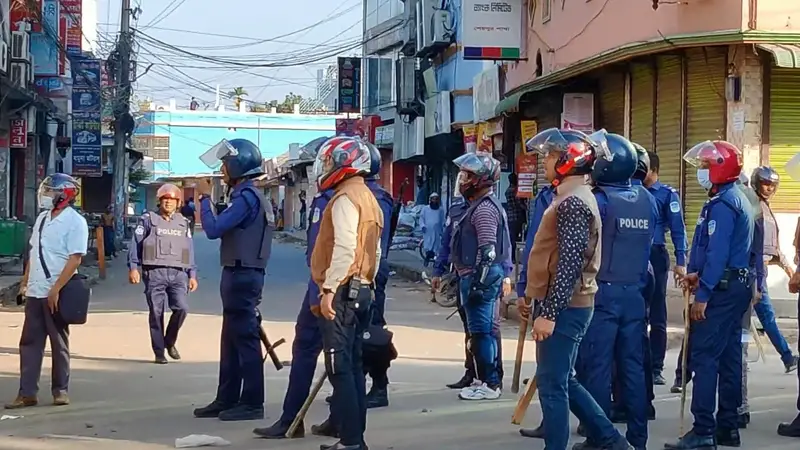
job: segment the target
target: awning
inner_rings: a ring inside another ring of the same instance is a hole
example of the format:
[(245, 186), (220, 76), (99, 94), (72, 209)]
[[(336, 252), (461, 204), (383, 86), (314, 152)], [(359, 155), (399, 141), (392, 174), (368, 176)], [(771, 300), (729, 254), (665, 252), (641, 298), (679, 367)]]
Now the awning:
[(772, 54), (774, 59), (775, 65), (782, 68), (800, 68), (800, 44), (777, 44), (763, 43), (761, 44), (756, 44), (756, 47), (768, 52)]

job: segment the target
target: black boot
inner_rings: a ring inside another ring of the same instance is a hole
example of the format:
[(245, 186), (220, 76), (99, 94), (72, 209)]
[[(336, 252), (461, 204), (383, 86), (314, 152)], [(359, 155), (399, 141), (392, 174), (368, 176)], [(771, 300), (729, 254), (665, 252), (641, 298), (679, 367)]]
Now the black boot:
[(718, 428), (716, 431), (716, 442), (718, 446), (731, 447), (741, 447), (741, 439), (740, 434), (738, 429), (728, 429)]
[(164, 355), (156, 355), (154, 361), (155, 364), (160, 365), (164, 365), (168, 364), (168, 361)]
[(738, 416), (738, 428), (741, 429), (746, 429), (750, 422), (750, 413), (743, 413)]
[(653, 374), (653, 384), (656, 385), (661, 386), (666, 385), (666, 381), (661, 372), (657, 372)]
[[(285, 439), (288, 431), (291, 424), (278, 420), (272, 425), (268, 427), (254, 429), (253, 433), (259, 437), (267, 439)], [(298, 427), (290, 437), (291, 438), (304, 438), (304, 423), (301, 421)]]
[(197, 408), (192, 412), (196, 418), (216, 418), (224, 411), (229, 409), (233, 407), (233, 405), (226, 405), (215, 400), (205, 407)]
[(219, 421), (236, 421), (259, 420), (263, 420), (264, 416), (264, 410), (263, 406), (257, 406), (251, 405), (239, 404), (218, 414)]
[(577, 434), (582, 437), (587, 437), (587, 433), (585, 428), (583, 424), (579, 423), (579, 424), (576, 431)]
[(334, 395), (330, 395), (325, 398), (325, 401), (327, 404), (331, 404), (333, 396)]
[(474, 375), (467, 370), (460, 380), (455, 383), (447, 384), (446, 387), (450, 389), (457, 389), (459, 390), (471, 386), (474, 379)]
[(656, 420), (656, 411), (654, 406), (651, 402), (648, 407), (648, 421), (652, 421)]
[(167, 352), (170, 357), (174, 360), (180, 360), (181, 356), (179, 352), (175, 346), (172, 346), (167, 348)]
[(717, 446), (714, 435), (704, 436), (697, 435), (694, 431), (691, 431), (673, 443), (668, 443), (663, 446), (667, 450), (717, 450)]
[(388, 391), (386, 387), (380, 388), (373, 385), (366, 397), (366, 405), (368, 409), (376, 408), (385, 407), (389, 405), (388, 396)]
[(680, 380), (676, 379), (673, 384), (669, 391), (672, 393), (677, 394), (682, 392), (682, 384)]
[(339, 441), (333, 444), (323, 444), (319, 446), (320, 450), (368, 450), (368, 448), (364, 442), (360, 445), (352, 445), (346, 446)]
[(633, 450), (633, 448), (624, 437), (620, 436), (611, 446), (606, 447), (598, 445), (592, 442), (588, 438), (586, 441), (573, 445), (572, 450)]
[(610, 413), (608, 418), (612, 423), (619, 424), (627, 423), (628, 419), (627, 413), (623, 407), (612, 406)]
[(785, 437), (789, 437), (800, 438), (800, 413), (792, 423), (781, 423), (778, 427), (777, 433), (781, 436)]
[(311, 425), (311, 433), (314, 435), (328, 437), (339, 438), (338, 431), (334, 425), (329, 416), (324, 422), (318, 425)]
[(545, 434), (544, 425), (542, 421), (537, 428), (529, 429), (521, 428), (519, 431), (522, 436), (531, 438), (540, 439), (544, 439)]

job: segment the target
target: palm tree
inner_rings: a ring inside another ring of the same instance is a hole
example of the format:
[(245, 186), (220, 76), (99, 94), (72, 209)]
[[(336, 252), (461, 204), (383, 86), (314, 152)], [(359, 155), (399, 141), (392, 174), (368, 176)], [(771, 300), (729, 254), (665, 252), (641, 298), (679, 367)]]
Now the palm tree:
[(231, 91), (227, 94), (233, 99), (236, 109), (238, 110), (242, 101), (244, 97), (248, 96), (248, 94), (243, 87), (236, 87)]

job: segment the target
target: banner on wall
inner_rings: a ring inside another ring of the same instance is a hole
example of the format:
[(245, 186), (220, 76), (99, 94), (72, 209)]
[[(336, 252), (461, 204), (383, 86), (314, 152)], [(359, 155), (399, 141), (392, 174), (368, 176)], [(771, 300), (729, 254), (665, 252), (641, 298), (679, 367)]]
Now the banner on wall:
[(339, 57), (337, 61), (338, 73), (338, 103), (337, 112), (342, 113), (361, 113), (361, 58), (353, 57)]
[(62, 17), (65, 17), (65, 46), (66, 50), (69, 55), (80, 56), (82, 49), (82, 0), (60, 0)]
[(84, 59), (78, 61), (73, 68), (73, 91), (72, 95), (73, 115), (72, 148), (72, 174), (82, 176), (102, 176), (102, 161), (101, 116), (101, 98), (99, 86), (101, 61), (94, 59)]
[(521, 142), (524, 149), (524, 147), (526, 142), (535, 136), (538, 132), (538, 123), (533, 120), (524, 120), (520, 122), (520, 130)]
[(594, 132), (594, 95), (590, 93), (564, 93), (563, 99), (562, 128), (576, 130), (588, 133)]
[(535, 153), (526, 154), (525, 152), (520, 152), (516, 157), (515, 163), (518, 182), (516, 196), (519, 198), (527, 198), (529, 199), (534, 197), (534, 188), (537, 178), (538, 155)]
[[(9, 19), (11, 31), (24, 31), (29, 27), (29, 31), (37, 33), (42, 31), (42, 27), (38, 20), (38, 16), (35, 11), (42, 11), (42, 0), (10, 0), (9, 11)], [(35, 10), (29, 6), (35, 6)]]
[(473, 153), (477, 151), (477, 126), (469, 124), (471, 125), (464, 125), (462, 129), (465, 152), (471, 152)]

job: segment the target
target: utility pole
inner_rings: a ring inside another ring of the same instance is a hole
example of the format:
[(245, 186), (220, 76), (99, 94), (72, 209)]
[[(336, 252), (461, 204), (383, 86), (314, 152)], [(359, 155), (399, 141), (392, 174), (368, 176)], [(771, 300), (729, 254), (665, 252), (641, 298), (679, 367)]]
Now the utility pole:
[(126, 128), (124, 124), (130, 116), (131, 79), (131, 62), (132, 38), (130, 30), (131, 8), (130, 0), (122, 0), (120, 33), (117, 45), (117, 52), (119, 57), (116, 77), (116, 85), (114, 98), (115, 126), (113, 157), (113, 177), (115, 232), (117, 239), (124, 239), (125, 221), (126, 208), (128, 199), (128, 183), (126, 145)]

